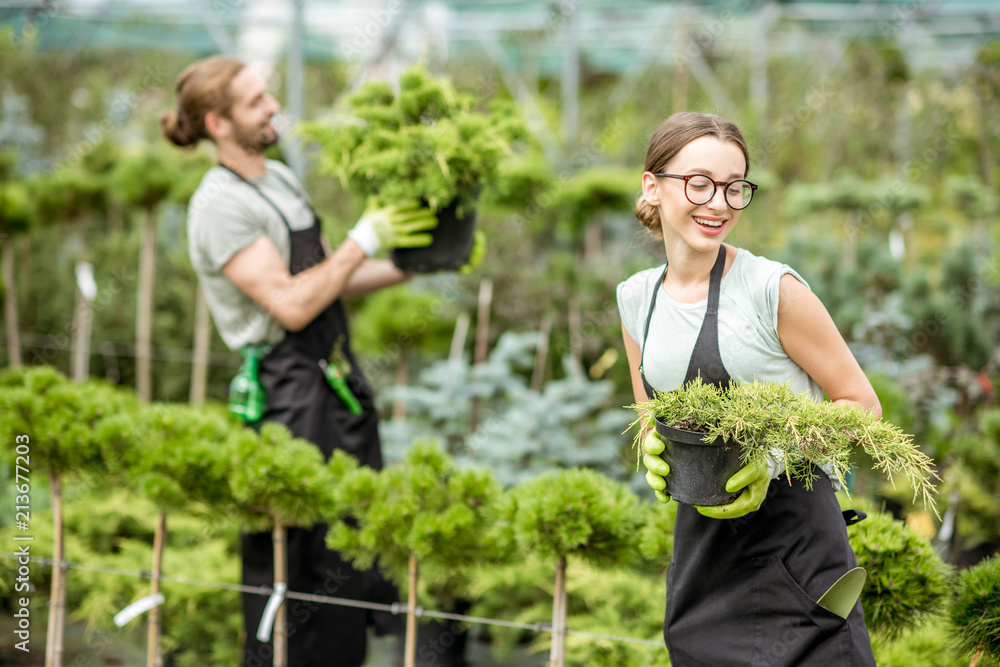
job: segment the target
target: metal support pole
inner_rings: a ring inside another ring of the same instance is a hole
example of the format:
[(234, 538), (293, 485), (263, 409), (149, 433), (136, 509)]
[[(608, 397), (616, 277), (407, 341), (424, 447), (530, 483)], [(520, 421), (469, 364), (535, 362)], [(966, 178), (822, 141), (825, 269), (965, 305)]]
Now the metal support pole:
[[(292, 0), (293, 12), (292, 29), (289, 38), (289, 49), (286, 96), (287, 100), (287, 111), (294, 121), (304, 120), (304, 43), (305, 39), (304, 16), (304, 0)], [(301, 143), (297, 138), (286, 136), (283, 142), (284, 153), (290, 167), (300, 180), (304, 178), (306, 165)]]

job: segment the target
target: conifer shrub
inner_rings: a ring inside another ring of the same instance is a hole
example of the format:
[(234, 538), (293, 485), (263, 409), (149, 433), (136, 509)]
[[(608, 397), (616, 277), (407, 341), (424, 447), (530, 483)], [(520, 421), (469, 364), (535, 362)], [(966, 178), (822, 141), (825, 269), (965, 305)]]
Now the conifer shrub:
[(527, 138), (527, 129), (511, 101), (493, 101), (484, 109), (474, 96), (457, 92), (447, 79), (432, 76), (423, 65), (416, 65), (402, 74), (396, 91), (387, 81), (371, 81), (349, 96), (332, 121), (320, 121), (302, 124), (305, 137), (319, 145), (318, 166), (319, 172), (337, 177), (344, 189), (364, 201), (371, 197), (388, 204), (424, 200), (432, 210), (438, 211), (458, 199), (458, 215), (470, 210), (483, 186), (495, 180), (501, 161), (512, 153), (512, 146)]
[(961, 652), (971, 658), (975, 656), (984, 657), (993, 662), (1000, 660), (1000, 556), (994, 555), (961, 573), (959, 577), (950, 611), (951, 630), (950, 635)]
[[(721, 437), (741, 444), (741, 463), (783, 464), (787, 476), (804, 480), (808, 488), (818, 475), (813, 465), (829, 465), (836, 479), (843, 484), (851, 465), (852, 448), (859, 446), (872, 458), (875, 469), (890, 477), (900, 473), (914, 485), (914, 496), (936, 511), (931, 459), (914, 445), (911, 437), (873, 413), (854, 405), (815, 401), (805, 392), (796, 395), (789, 383), (769, 382), (731, 382), (727, 389), (704, 383), (699, 378), (674, 391), (660, 392), (650, 400), (632, 405), (639, 414), (632, 429), (653, 417), (670, 426), (705, 434), (704, 441), (710, 443)], [(639, 456), (642, 431), (639, 427), (635, 437), (635, 447)]]
[(858, 559), (858, 565), (866, 569), (867, 578), (861, 597), (866, 623), (869, 629), (890, 639), (896, 639), (905, 632), (920, 626), (928, 619), (944, 611), (951, 591), (951, 569), (937, 554), (927, 540), (923, 539), (904, 523), (883, 512), (869, 512), (867, 518), (849, 529), (850, 544)]

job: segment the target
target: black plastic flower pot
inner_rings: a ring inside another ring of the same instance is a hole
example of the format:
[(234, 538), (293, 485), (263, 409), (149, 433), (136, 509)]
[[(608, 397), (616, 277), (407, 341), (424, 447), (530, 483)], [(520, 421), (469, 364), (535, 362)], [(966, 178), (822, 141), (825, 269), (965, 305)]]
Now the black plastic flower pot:
[(445, 270), (458, 270), (468, 263), (474, 245), (475, 233), (476, 210), (470, 206), (461, 218), (457, 214), (460, 202), (456, 199), (437, 213), (438, 226), (430, 232), (433, 238), (431, 245), (420, 248), (401, 248), (393, 250), (390, 254), (390, 258), (397, 267), (403, 270), (418, 273), (426, 273)]
[(662, 456), (670, 467), (670, 473), (666, 478), (667, 486), (664, 492), (680, 503), (702, 506), (714, 506), (728, 504), (738, 497), (739, 493), (730, 493), (725, 490), (726, 481), (741, 468), (739, 443), (719, 438), (708, 444), (702, 440), (706, 434), (676, 428), (668, 425), (657, 419), (655, 428), (665, 441), (665, 449)]

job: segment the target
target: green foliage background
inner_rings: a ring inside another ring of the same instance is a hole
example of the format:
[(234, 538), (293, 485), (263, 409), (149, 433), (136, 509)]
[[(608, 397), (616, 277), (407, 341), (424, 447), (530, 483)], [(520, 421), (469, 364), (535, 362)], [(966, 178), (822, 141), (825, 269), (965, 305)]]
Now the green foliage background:
[[(903, 428), (941, 469), (943, 517), (954, 516), (950, 534), (931, 518), (932, 547), (957, 567), (965, 567), (1000, 547), (996, 470), (996, 386), (1000, 378), (1000, 268), (996, 222), (1000, 185), (1000, 44), (975, 42), (975, 61), (951, 75), (911, 69), (896, 33), (845, 42), (841, 58), (831, 66), (823, 57), (770, 53), (768, 115), (753, 106), (748, 83), (753, 65), (722, 49), (708, 48), (708, 60), (735, 105), (727, 110), (697, 85), (679, 95), (673, 62), (655, 63), (635, 76), (635, 95), (623, 102), (614, 94), (620, 81), (584, 60), (579, 131), (562, 143), (552, 161), (537, 149), (504, 166), (494, 192), (483, 194), (478, 220), (490, 239), (488, 256), (474, 276), (427, 277), (405, 312), (390, 301), (349, 304), (357, 320), (370, 315), (375, 327), (358, 326), (359, 346), (387, 416), (389, 399), (408, 401), (407, 431), (386, 431), (387, 446), (405, 447), (417, 430), (441, 429), (417, 397), (391, 393), (397, 363), (404, 357), (430, 400), (460, 394), (455, 377), (470, 379), (503, 424), (544, 424), (559, 446), (536, 457), (498, 459), (495, 464), (513, 473), (576, 465), (564, 445), (574, 440), (573, 407), (587, 406), (587, 431), (600, 433), (599, 457), (582, 462), (625, 480), (631, 474), (628, 436), (615, 436), (615, 411), (633, 401), (614, 295), (615, 285), (633, 272), (662, 262), (662, 246), (647, 236), (630, 213), (651, 131), (673, 110), (722, 111), (742, 126), (751, 148), (750, 178), (762, 186), (731, 238), (736, 245), (795, 267), (819, 295), (874, 382), (889, 421)], [(91, 374), (129, 388), (134, 384), (135, 301), (141, 210), (82, 173), (82, 168), (109, 178), (117, 160), (144, 145), (162, 146), (156, 116), (173, 104), (172, 80), (196, 55), (175, 50), (47, 52), (0, 31), (0, 69), (3, 73), (0, 120), (20, 129), (16, 137), (1, 135), (0, 242), (14, 246), (16, 285), (0, 285), (0, 296), (16, 290), (26, 361), (68, 370), (77, 240), (71, 232), (85, 228), (100, 294), (94, 306)], [(188, 398), (196, 281), (188, 259), (183, 203), (167, 202), (158, 211), (152, 395), (159, 401), (183, 402)], [(477, 287), (483, 277), (494, 284), (489, 346), (495, 354), (504, 335), (531, 337), (546, 322), (551, 323), (550, 347), (539, 392), (528, 390), (535, 348), (526, 343), (503, 363), (475, 370), (467, 343), (459, 368), (440, 364), (457, 314), (475, 315)], [(330, 177), (312, 169), (305, 179), (332, 245), (337, 245), (360, 213), (360, 203)], [(510, 102), (501, 71), (480, 55), (431, 62), (429, 68), (488, 101)], [(930, 657), (948, 666), (945, 625), (932, 618), (925, 632), (905, 632), (895, 642), (875, 641), (880, 665), (915, 664)], [(306, 66), (306, 118), (316, 118), (339, 101), (353, 75), (347, 65), (313, 61)], [(892, 490), (866, 471), (872, 461), (856, 453), (855, 494), (916, 518), (908, 489)], [(240, 361), (213, 332), (208, 395), (220, 400)], [(490, 436), (469, 440), (465, 398), (452, 403), (444, 438), (455, 452), (490, 444)], [(532, 92), (541, 116), (556, 125), (561, 106), (559, 81), (542, 71)], [(44, 174), (55, 171), (96, 209), (80, 217), (44, 183)], [(645, 557), (669, 555), (669, 534), (642, 528)], [(95, 557), (129, 541), (114, 528), (93, 546)], [(36, 203), (30, 227), (19, 220), (27, 197)], [(127, 602), (127, 589), (114, 586), (114, 604)], [(0, 502), (12, 498), (3, 473)], [(68, 554), (84, 547), (71, 533)], [(0, 347), (0, 366), (9, 363), (6, 345)], [(44, 511), (48, 500), (40, 493), (35, 510)], [(223, 625), (239, 623), (220, 611)], [(195, 155), (211, 163), (210, 150)]]

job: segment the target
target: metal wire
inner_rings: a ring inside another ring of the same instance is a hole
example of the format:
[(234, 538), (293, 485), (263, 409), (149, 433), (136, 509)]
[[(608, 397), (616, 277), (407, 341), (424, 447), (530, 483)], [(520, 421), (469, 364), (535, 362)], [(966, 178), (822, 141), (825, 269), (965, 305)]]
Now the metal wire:
[[(416, 616), (449, 620), (486, 625), (493, 625), (538, 632), (552, 632), (551, 623), (540, 622), (532, 624), (428, 610), (418, 606), (414, 611)], [(320, 595), (289, 591), (284, 595), (288, 599), (292, 599), (388, 612), (394, 614), (408, 613), (408, 606), (402, 603), (384, 604)], [(226, 590), (268, 596), (274, 591), (270, 586), (251, 586), (193, 579), (160, 574), (158, 580), (213, 589)], [(63, 561), (65, 569), (75, 569), (142, 579), (153, 579), (152, 574), (144, 571), (131, 571), (110, 567)], [(574, 630), (567, 628), (565, 633), (587, 637), (643, 645), (663, 647), (663, 642), (659, 641)], [(29, 560), (51, 568), (56, 562), (50, 558), (32, 556)], [(23, 558), (23, 555), (0, 551), (0, 558), (12, 559)]]

